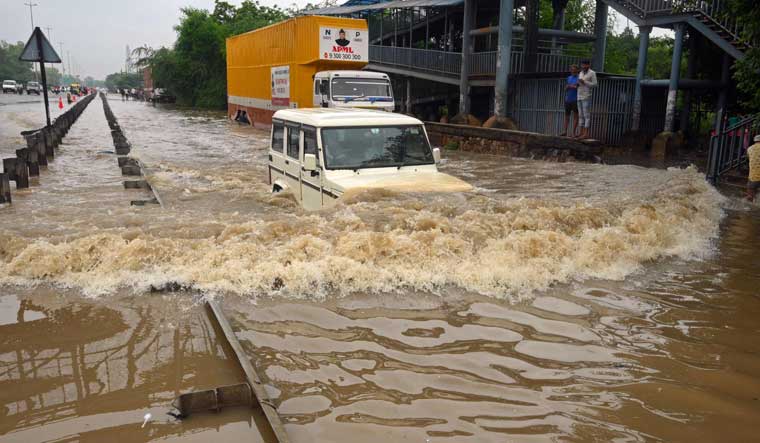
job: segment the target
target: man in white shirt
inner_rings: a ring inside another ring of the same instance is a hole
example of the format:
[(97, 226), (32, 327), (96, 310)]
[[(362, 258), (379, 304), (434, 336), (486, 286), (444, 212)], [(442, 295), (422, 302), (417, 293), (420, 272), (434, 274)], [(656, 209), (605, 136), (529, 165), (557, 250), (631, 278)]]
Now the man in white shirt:
[(590, 67), (590, 60), (581, 60), (581, 71), (578, 75), (577, 98), (580, 130), (579, 139), (585, 139), (589, 138), (590, 119), (591, 120), (590, 110), (592, 91), (598, 84), (596, 74)]

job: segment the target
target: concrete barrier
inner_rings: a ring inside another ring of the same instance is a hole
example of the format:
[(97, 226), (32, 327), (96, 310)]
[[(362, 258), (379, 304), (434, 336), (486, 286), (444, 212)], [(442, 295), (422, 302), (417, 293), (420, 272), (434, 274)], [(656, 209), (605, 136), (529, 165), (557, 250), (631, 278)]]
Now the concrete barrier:
[(29, 176), (35, 177), (40, 175), (40, 166), (48, 166), (48, 159), (55, 159), (55, 152), (70, 128), (76, 121), (96, 95), (90, 94), (82, 99), (56, 118), (50, 125), (42, 128), (20, 132), (26, 141), (27, 147), (16, 150), (16, 158), (3, 159), (3, 172), (0, 176), (0, 203), (11, 203), (10, 181), (15, 181), (17, 189), (29, 188)]
[(597, 142), (591, 141), (580, 141), (565, 137), (551, 136), (521, 131), (493, 128), (488, 128), (442, 123), (426, 122), (425, 126), (432, 143), (445, 147), (450, 147), (466, 151), (496, 154), (517, 157), (526, 157), (538, 159), (559, 161), (576, 160), (599, 162), (599, 156), (603, 150), (603, 146)]
[(5, 173), (0, 173), (0, 203), (12, 203), (11, 193), (10, 186), (10, 181), (8, 175)]

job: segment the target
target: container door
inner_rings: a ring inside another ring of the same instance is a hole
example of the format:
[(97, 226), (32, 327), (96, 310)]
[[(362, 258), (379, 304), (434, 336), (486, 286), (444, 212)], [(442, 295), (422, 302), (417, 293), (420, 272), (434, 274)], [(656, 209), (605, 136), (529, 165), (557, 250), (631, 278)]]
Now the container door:
[(302, 129), (303, 148), (301, 156), (301, 162), (303, 166), (305, 154), (314, 154), (317, 158), (317, 170), (313, 171), (307, 171), (301, 168), (301, 178), (303, 197), (303, 207), (308, 210), (320, 209), (322, 206), (322, 172), (317, 147), (317, 141), (316, 128), (305, 126)]
[(286, 180), (294, 195), (298, 201), (302, 201), (301, 176), (300, 147), (300, 127), (295, 125), (286, 125), (287, 133), (284, 163), (284, 171)]
[(270, 184), (274, 184), (277, 179), (284, 180), (285, 178), (285, 149), (285, 127), (282, 121), (273, 121), (271, 137), (271, 145), (269, 153), (269, 170)]

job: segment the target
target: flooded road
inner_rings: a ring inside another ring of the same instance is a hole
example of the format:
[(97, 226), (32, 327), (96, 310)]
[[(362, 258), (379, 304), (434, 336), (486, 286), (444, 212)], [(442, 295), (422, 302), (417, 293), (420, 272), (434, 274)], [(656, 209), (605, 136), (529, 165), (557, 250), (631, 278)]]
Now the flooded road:
[[(0, 208), (0, 387), (0, 433), (3, 441), (90, 441), (129, 435), (126, 441), (240, 439), (251, 434), (250, 414), (237, 410), (178, 421), (166, 415), (177, 393), (239, 382), (242, 376), (224, 354), (199, 302), (204, 295), (220, 298), (253, 362), (264, 375), (293, 441), (377, 442), (398, 441), (753, 441), (760, 412), (759, 283), (760, 211), (711, 189), (697, 171), (567, 163), (559, 164), (446, 151), (443, 170), (475, 184), (476, 192), (453, 195), (405, 195), (378, 191), (349, 196), (336, 209), (305, 213), (287, 196), (268, 193), (266, 162), (267, 133), (227, 122), (221, 114), (155, 108), (110, 96), (111, 106), (166, 206), (130, 206), (129, 201), (147, 197), (142, 190), (124, 190), (100, 100), (93, 101), (66, 138), (58, 156), (32, 189), (15, 192), (13, 205)], [(39, 102), (0, 106), (0, 154), (8, 156), (20, 130), (39, 126)], [(155, 420), (141, 428), (147, 411)]]

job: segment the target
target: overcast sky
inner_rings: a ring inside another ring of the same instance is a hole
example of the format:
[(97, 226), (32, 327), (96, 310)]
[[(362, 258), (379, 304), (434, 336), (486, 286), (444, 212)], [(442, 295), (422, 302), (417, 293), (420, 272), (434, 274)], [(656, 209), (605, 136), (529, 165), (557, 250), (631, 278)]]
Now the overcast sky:
[[(181, 7), (188, 6), (209, 9), (213, 8), (214, 0), (0, 0), (0, 39), (11, 42), (26, 41), (31, 33), (30, 10), (25, 4), (30, 2), (38, 4), (33, 9), (35, 25), (41, 27), (65, 61), (70, 53), (73, 72), (82, 76), (90, 75), (97, 79), (104, 79), (106, 75), (123, 69), (127, 44), (132, 48), (146, 44), (154, 48), (172, 45), (176, 36), (173, 27), (178, 23)], [(290, 7), (294, 3), (302, 7), (310, 0), (288, 0), (277, 2), (273, 0), (260, 0), (261, 4), (270, 6), (277, 4), (284, 8)], [(618, 15), (616, 31), (625, 27), (626, 19)], [(239, 4), (241, 0), (229, 0), (231, 4)], [(62, 52), (60, 42), (64, 43)], [(51, 27), (49, 33), (46, 27)]]
[[(0, 0), (0, 39), (10, 42), (27, 41), (32, 31), (29, 7), (24, 3), (35, 3), (39, 5), (33, 8), (34, 24), (42, 29), (64, 58), (69, 52), (74, 73), (84, 76), (90, 75), (97, 79), (104, 79), (106, 75), (123, 69), (127, 44), (132, 48), (146, 44), (152, 47), (169, 46), (175, 41), (176, 34), (173, 28), (179, 21), (180, 7), (189, 6), (207, 9), (213, 9), (214, 0)], [(303, 6), (309, 0), (289, 0), (277, 2), (272, 0), (260, 0), (261, 5), (288, 7), (294, 3)], [(239, 4), (241, 0), (227, 0), (231, 3)], [(63, 55), (60, 48), (59, 42), (63, 42)], [(51, 27), (50, 33), (46, 28)]]

